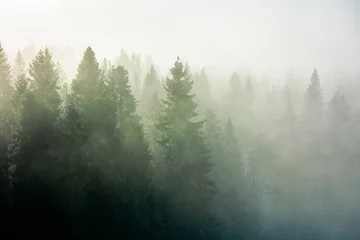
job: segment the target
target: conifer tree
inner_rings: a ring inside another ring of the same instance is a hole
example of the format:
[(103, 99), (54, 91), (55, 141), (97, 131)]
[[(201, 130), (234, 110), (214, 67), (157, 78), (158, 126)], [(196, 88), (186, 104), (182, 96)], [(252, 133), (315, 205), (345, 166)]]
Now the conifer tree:
[(17, 80), (20, 74), (27, 74), (26, 71), (26, 66), (25, 61), (22, 54), (20, 50), (18, 49), (15, 59), (15, 63), (12, 69), (12, 73), (13, 81), (14, 84)]
[(122, 66), (129, 71), (130, 63), (130, 61), (129, 56), (125, 50), (125, 49), (122, 48), (120, 54), (120, 55), (116, 60), (116, 65), (118, 66)]
[(195, 74), (194, 81), (194, 91), (196, 95), (196, 98), (198, 102), (199, 106), (199, 110), (200, 110), (202, 114), (206, 114), (206, 109), (211, 108), (212, 98), (210, 90), (210, 84), (208, 80), (208, 78), (206, 74), (205, 69), (202, 69), (200, 73), (201, 74)]
[[(10, 206), (11, 195), (10, 188), (11, 178), (9, 168), (10, 162), (7, 155), (7, 150), (9, 143), (10, 131), (9, 133), (10, 119), (10, 110), (9, 106), (10, 100), (10, 66), (8, 63), (6, 54), (0, 42), (0, 210), (5, 218), (11, 217), (11, 212), (9, 212)], [(7, 228), (7, 225), (3, 226)]]
[(55, 64), (52, 59), (52, 55), (46, 47), (45, 50), (40, 50), (33, 61), (30, 63), (29, 72), (30, 80), (32, 91), (38, 103), (49, 110), (54, 114), (54, 118), (58, 116), (61, 99), (58, 92), (59, 88), (59, 75)]
[(215, 200), (215, 209), (216, 215), (224, 227), (223, 234), (224, 239), (249, 239), (256, 236), (254, 230), (255, 226), (254, 201), (250, 190), (250, 186), (245, 176), (245, 166), (240, 148), (240, 144), (235, 134), (236, 134), (235, 128), (230, 118), (226, 124), (224, 130), (224, 140), (222, 145), (222, 154), (220, 158), (218, 158), (214, 168), (216, 173), (217, 194)]
[(242, 86), (239, 75), (238, 74), (234, 72), (231, 76), (229, 83), (229, 89), (226, 98), (226, 111), (225, 116), (230, 116), (236, 123), (239, 118), (239, 110), (242, 110), (243, 102), (243, 91)]
[(153, 97), (155, 92), (157, 92), (157, 94), (162, 91), (161, 90), (161, 86), (155, 69), (154, 66), (151, 66), (150, 70), (147, 74), (144, 80), (144, 83), (142, 88), (141, 97), (139, 103), (139, 113), (142, 114), (146, 113), (148, 109), (150, 102), (151, 101)]
[(164, 148), (165, 156), (163, 162), (165, 169), (162, 176), (162, 180), (158, 183), (163, 192), (170, 198), (170, 202), (173, 209), (173, 217), (170, 221), (172, 227), (176, 227), (179, 231), (173, 232), (169, 237), (173, 239), (196, 238), (214, 238), (216, 231), (209, 207), (212, 198), (213, 186), (209, 179), (209, 174), (211, 170), (211, 166), (209, 152), (204, 143), (204, 138), (201, 131), (202, 123), (197, 120), (196, 105), (193, 99), (194, 95), (191, 93), (193, 81), (190, 79), (190, 75), (183, 63), (178, 58), (171, 70), (171, 77), (167, 78), (165, 88), (167, 96), (162, 105), (162, 113), (158, 124), (158, 128), (162, 135), (160, 143)]
[(307, 123), (311, 126), (319, 126), (320, 122), (322, 118), (323, 105), (322, 90), (320, 85), (320, 81), (317, 70), (315, 68), (314, 70), (310, 80), (310, 84), (309, 84), (305, 94), (305, 119)]
[(154, 169), (157, 169), (161, 163), (161, 162), (163, 155), (161, 151), (161, 147), (158, 142), (159, 134), (159, 132), (156, 126), (156, 124), (160, 116), (161, 110), (161, 102), (158, 96), (157, 91), (155, 91), (151, 100), (150, 99), (148, 109), (143, 118), (144, 126), (144, 134), (147, 141), (149, 145), (149, 149), (152, 156), (153, 166)]
[(10, 95), (11, 91), (10, 78), (10, 66), (8, 62), (7, 56), (0, 42), (0, 105), (1, 103), (0, 108), (1, 121), (3, 122), (4, 120), (7, 103), (9, 100)]

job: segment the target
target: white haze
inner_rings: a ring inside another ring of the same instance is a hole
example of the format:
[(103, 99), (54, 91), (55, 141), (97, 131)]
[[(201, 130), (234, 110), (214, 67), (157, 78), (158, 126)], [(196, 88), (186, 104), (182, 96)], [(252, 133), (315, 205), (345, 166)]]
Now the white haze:
[(232, 0), (183, 0), (179, 1), (169, 0), (54, 0), (0, 0), (0, 40), (7, 51), (10, 59), (14, 57), (16, 50), (32, 42), (37, 46), (59, 45), (64, 47), (69, 46), (74, 50), (76, 59), (70, 61), (76, 63), (80, 58), (81, 54), (88, 45), (92, 46), (100, 60), (104, 57), (115, 59), (121, 48), (147, 55), (151, 55), (154, 61), (164, 71), (171, 66), (178, 55), (195, 67), (204, 66), (219, 74), (228, 75), (233, 71), (240, 69), (250, 71), (258, 77), (267, 76), (274, 80), (282, 80), (291, 69), (308, 78), (313, 68), (317, 68), (323, 81), (331, 80), (340, 72), (345, 72), (351, 79), (359, 75), (360, 5), (357, 0), (301, 0), (297, 1), (287, 0), (254, 0), (250, 1)]

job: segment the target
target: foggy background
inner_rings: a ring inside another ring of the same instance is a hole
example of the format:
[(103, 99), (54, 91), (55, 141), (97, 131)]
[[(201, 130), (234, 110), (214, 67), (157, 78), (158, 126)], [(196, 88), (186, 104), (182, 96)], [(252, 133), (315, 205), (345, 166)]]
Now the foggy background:
[(0, 37), (10, 60), (14, 59), (17, 48), (33, 43), (37, 48), (43, 46), (58, 46), (60, 53), (54, 53), (69, 75), (73, 74), (74, 70), (69, 62), (77, 63), (87, 45), (91, 45), (96, 51), (99, 59), (106, 57), (111, 60), (118, 56), (121, 48), (139, 53), (143, 56), (150, 55), (163, 72), (167, 70), (175, 57), (179, 55), (194, 67), (206, 67), (215, 74), (225, 74), (240, 69), (256, 74), (258, 79), (266, 76), (273, 81), (281, 80), (292, 70), (307, 77), (315, 66), (321, 74), (323, 81), (328, 81), (339, 73), (346, 72), (350, 79), (358, 75), (357, 64), (360, 53), (359, 48), (359, 2), (352, 0), (287, 1), (283, 0), (256, 1), (228, 0), (221, 1), (189, 0), (177, 1), (155, 0), (151, 1), (141, 0), (124, 1), (106, 0), (99, 1), (91, 0), (0, 0)]

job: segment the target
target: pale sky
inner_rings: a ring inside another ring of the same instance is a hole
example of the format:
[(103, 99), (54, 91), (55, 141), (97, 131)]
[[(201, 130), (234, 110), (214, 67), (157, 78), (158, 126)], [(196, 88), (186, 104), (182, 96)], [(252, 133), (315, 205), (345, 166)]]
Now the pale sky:
[(351, 74), (359, 73), (360, 54), (359, 21), (360, 7), (357, 0), (250, 0), (246, 1), (238, 0), (84, 0), (0, 0), (0, 40), (6, 49), (11, 53), (27, 44), (31, 40), (38, 45), (71, 45), (80, 55), (88, 45), (92, 46), (100, 59), (106, 56), (111, 59), (118, 55), (122, 47), (128, 50), (151, 55), (156, 63), (165, 68), (172, 65), (177, 55), (194, 66), (214, 66), (221, 71), (230, 71), (246, 67), (255, 72), (279, 76), (292, 69), (311, 73), (314, 66), (324, 75), (341, 70)]

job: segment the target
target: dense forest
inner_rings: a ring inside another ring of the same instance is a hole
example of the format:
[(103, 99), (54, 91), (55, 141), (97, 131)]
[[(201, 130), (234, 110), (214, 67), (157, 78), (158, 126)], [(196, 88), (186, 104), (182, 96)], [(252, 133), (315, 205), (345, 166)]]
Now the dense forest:
[(321, 75), (315, 68), (308, 75), (307, 86), (302, 93), (289, 79), (285, 84), (270, 85), (236, 72), (228, 73), (228, 79), (222, 79), (228, 90), (222, 97), (215, 97), (206, 70), (193, 71), (187, 62), (175, 56), (173, 67), (165, 74), (161, 74), (155, 64), (150, 61), (144, 62), (138, 54), (130, 54), (123, 50), (116, 61), (98, 60), (93, 49), (89, 47), (85, 50), (74, 80), (69, 78), (48, 48), (38, 49), (33, 59), (27, 60), (19, 50), (12, 65), (0, 44), (0, 205), (2, 234), (17, 238), (32, 237), (39, 239), (162, 239), (287, 240), (358, 239), (360, 232), (357, 224), (360, 219), (360, 192), (358, 186), (360, 179), (359, 117), (347, 100), (347, 88), (336, 89), (329, 102), (323, 98)]

